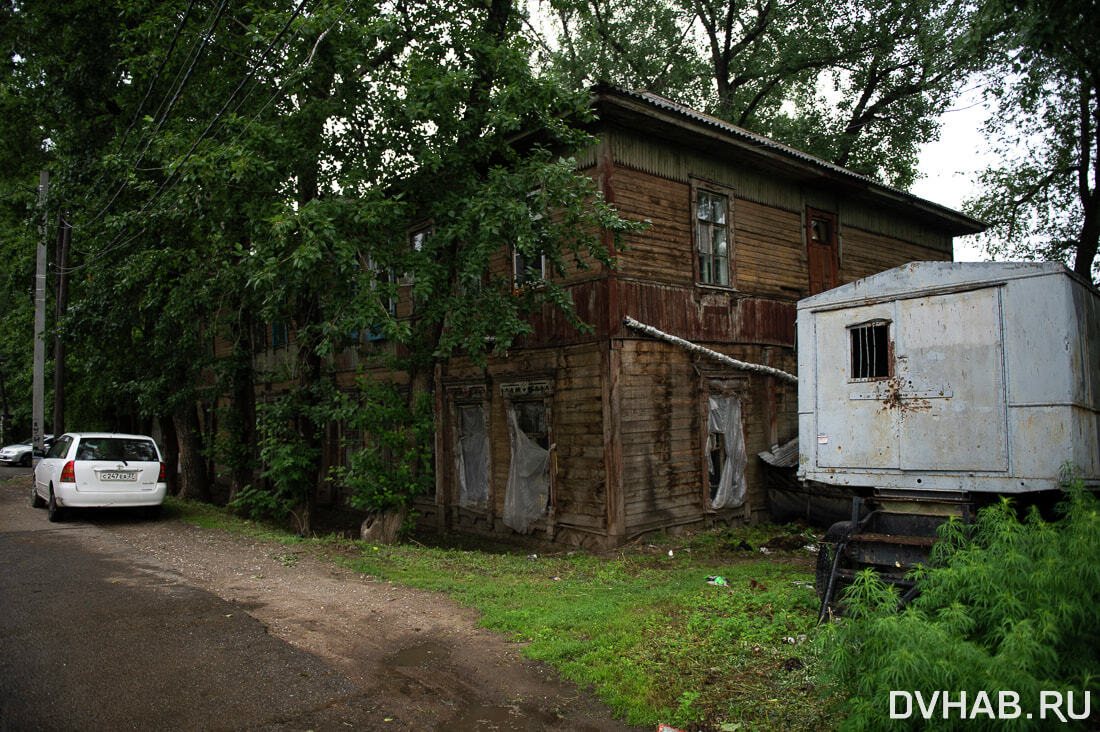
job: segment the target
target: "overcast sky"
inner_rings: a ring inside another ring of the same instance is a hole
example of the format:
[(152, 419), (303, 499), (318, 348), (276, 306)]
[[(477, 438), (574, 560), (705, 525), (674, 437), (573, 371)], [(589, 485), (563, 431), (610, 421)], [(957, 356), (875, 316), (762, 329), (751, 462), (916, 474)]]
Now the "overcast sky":
[[(925, 146), (922, 150), (919, 161), (919, 170), (926, 175), (913, 186), (912, 193), (928, 200), (959, 210), (963, 200), (976, 194), (976, 181), (978, 173), (994, 160), (989, 152), (981, 129), (988, 115), (975, 88), (966, 93), (943, 117), (943, 126), (939, 141)], [(955, 260), (960, 261), (981, 261), (989, 258), (968, 241), (974, 237), (958, 237), (955, 242)]]

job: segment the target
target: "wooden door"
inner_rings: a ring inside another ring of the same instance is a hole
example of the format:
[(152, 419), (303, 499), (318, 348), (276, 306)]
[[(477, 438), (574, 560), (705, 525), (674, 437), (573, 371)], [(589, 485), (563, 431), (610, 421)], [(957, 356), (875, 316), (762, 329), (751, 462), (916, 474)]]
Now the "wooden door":
[(809, 295), (813, 295), (836, 287), (839, 283), (839, 263), (835, 214), (807, 208), (806, 222), (807, 230), (807, 254), (809, 274)]

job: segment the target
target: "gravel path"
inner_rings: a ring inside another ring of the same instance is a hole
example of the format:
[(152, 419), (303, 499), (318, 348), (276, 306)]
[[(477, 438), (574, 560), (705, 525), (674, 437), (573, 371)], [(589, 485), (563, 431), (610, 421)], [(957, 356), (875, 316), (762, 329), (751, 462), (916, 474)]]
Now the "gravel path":
[[(85, 541), (109, 545), (121, 540), (141, 553), (146, 571), (163, 573), (209, 591), (232, 603), (265, 625), (269, 633), (320, 658), (356, 683), (372, 700), (393, 713), (384, 729), (492, 730), (627, 730), (591, 695), (557, 678), (546, 665), (521, 658), (521, 646), (477, 626), (476, 612), (459, 607), (442, 595), (372, 580), (347, 569), (316, 558), (307, 551), (169, 519), (154, 522), (113, 511), (71, 513), (67, 520), (91, 524), (101, 530)], [(23, 485), (28, 478), (4, 481), (10, 489)]]

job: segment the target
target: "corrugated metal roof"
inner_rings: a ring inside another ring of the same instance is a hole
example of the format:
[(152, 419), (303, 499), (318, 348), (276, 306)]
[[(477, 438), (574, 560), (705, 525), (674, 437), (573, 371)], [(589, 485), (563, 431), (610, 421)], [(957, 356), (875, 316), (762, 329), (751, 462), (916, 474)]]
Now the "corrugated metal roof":
[(799, 439), (796, 437), (782, 445), (773, 446), (771, 450), (758, 453), (758, 457), (771, 466), (783, 468), (792, 468), (797, 466), (799, 451)]
[(743, 142), (777, 153), (805, 164), (849, 179), (871, 189), (914, 204), (932, 209), (939, 214), (967, 224), (976, 232), (986, 230), (986, 224), (950, 208), (882, 183), (874, 179), (796, 149), (713, 116), (709, 115), (648, 91), (635, 91), (602, 82), (593, 88), (595, 94), (615, 94), (634, 99), (649, 105), (719, 130)]

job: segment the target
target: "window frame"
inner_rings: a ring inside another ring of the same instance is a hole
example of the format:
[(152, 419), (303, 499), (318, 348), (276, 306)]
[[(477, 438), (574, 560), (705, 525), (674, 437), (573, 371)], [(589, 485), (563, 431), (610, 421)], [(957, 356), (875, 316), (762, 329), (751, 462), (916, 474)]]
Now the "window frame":
[[(845, 326), (848, 333), (849, 358), (848, 369), (850, 383), (883, 381), (893, 378), (894, 374), (893, 342), (890, 333), (892, 321), (884, 318), (878, 318), (871, 320)], [(876, 335), (869, 339), (862, 339), (857, 342), (857, 332), (872, 332), (879, 328), (883, 329), (883, 344), (878, 344), (879, 339)], [(867, 358), (865, 345), (863, 355), (858, 357), (861, 366), (857, 368), (857, 355), (858, 343), (870, 344), (871, 357)], [(881, 358), (886, 373), (879, 373), (879, 345), (883, 347)]]
[[(410, 252), (417, 253), (422, 252), (426, 243), (434, 234), (434, 224), (430, 222), (426, 222), (408, 228), (406, 235), (406, 243)], [(400, 285), (411, 285), (415, 283), (415, 275), (411, 273), (405, 272), (398, 277), (397, 282)]]
[[(546, 255), (541, 253), (537, 255), (539, 265), (537, 269), (538, 277), (527, 277), (527, 258), (513, 243), (511, 247), (512, 259), (513, 289), (518, 292), (528, 288), (539, 288), (547, 281), (548, 259)], [(525, 266), (520, 267), (521, 261)]]
[[(735, 197), (733, 190), (724, 186), (701, 180), (693, 180), (691, 192), (691, 235), (692, 265), (695, 284), (702, 287), (729, 290), (736, 290), (736, 267), (734, 259), (734, 235), (733, 214)], [(700, 247), (702, 227), (707, 227), (711, 244), (711, 251), (705, 255), (711, 258), (710, 269), (717, 274), (719, 265), (715, 260), (719, 258), (713, 252), (713, 227), (719, 223), (725, 230), (725, 244), (724, 269), (726, 282), (717, 281), (722, 278), (712, 274), (711, 281), (705, 281), (702, 261), (704, 254)], [(705, 196), (724, 201), (724, 222), (706, 221), (700, 217), (700, 199)]]

